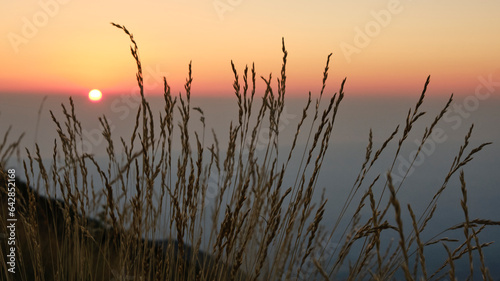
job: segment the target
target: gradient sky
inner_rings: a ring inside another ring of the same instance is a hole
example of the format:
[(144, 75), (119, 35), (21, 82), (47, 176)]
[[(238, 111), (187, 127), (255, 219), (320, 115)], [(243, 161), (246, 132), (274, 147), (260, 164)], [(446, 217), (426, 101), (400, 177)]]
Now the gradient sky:
[[(152, 1), (41, 0), (37, 1), (1, 1), (0, 50), (0, 93), (50, 93), (86, 95), (91, 88), (100, 88), (104, 94), (130, 92), (136, 89), (134, 62), (129, 50), (129, 40), (123, 32), (108, 23), (115, 22), (126, 26), (134, 35), (139, 47), (148, 93), (162, 92), (161, 76), (165, 75), (175, 92), (182, 91), (190, 59), (193, 63), (193, 95), (215, 95), (232, 93), (231, 58), (240, 72), (248, 64), (255, 62), (258, 75), (277, 77), (281, 66), (281, 38), (284, 37), (288, 53), (288, 93), (302, 95), (319, 90), (327, 55), (332, 52), (329, 90), (336, 91), (342, 78), (348, 76), (348, 91), (355, 94), (419, 94), (427, 76), (431, 74), (431, 90), (439, 94), (472, 94), (480, 82), (480, 77), (500, 80), (500, 30), (500, 1), (431, 0), (413, 1), (406, 0), (362, 1), (300, 1), (198, 0)], [(259, 82), (260, 90), (265, 87)]]

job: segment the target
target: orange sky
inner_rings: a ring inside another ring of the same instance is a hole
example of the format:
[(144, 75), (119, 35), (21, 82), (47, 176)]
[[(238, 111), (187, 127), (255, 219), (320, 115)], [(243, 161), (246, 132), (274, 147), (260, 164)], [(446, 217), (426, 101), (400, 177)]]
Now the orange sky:
[[(231, 93), (233, 79), (229, 60), (233, 59), (240, 72), (246, 64), (255, 63), (258, 75), (278, 77), (281, 64), (281, 38), (284, 37), (288, 53), (288, 94), (305, 94), (319, 90), (327, 55), (333, 51), (328, 90), (336, 91), (342, 78), (348, 76), (347, 91), (357, 94), (414, 94), (420, 91), (428, 74), (432, 75), (431, 88), (435, 93), (450, 94), (467, 94), (475, 90), (479, 82), (478, 78), (492, 75), (500, 79), (500, 30), (500, 1), (467, 1), (463, 0), (423, 1), (398, 0), (372, 1), (315, 1), (310, 3), (302, 1), (197, 0), (153, 1), (40, 0), (36, 1), (2, 1), (0, 33), (3, 38), (0, 42), (0, 93), (29, 92), (87, 94), (90, 89), (99, 88), (105, 94), (136, 91), (135, 66), (129, 50), (129, 40), (123, 32), (110, 25), (111, 21), (125, 25), (134, 35), (138, 43), (145, 75), (147, 93), (162, 92), (161, 76), (165, 75), (175, 92), (182, 92), (189, 61), (193, 62), (193, 95), (215, 95)], [(258, 88), (264, 89), (263, 83), (259, 81)]]

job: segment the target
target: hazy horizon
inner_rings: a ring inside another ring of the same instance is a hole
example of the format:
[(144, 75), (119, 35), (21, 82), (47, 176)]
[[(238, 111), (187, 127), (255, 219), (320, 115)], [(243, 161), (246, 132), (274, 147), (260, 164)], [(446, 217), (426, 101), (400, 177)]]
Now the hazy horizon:
[[(404, 204), (411, 203), (416, 213), (421, 212), (443, 180), (470, 126), (475, 124), (470, 146), (474, 147), (484, 142), (494, 142), (476, 156), (464, 169), (469, 190), (469, 209), (471, 218), (482, 218), (497, 220), (498, 214), (494, 210), (500, 197), (500, 176), (497, 172), (500, 168), (500, 132), (495, 121), (499, 119), (500, 100), (496, 97), (480, 102), (476, 110), (460, 111), (468, 98), (458, 97), (452, 104), (450, 111), (436, 127), (442, 134), (425, 146), (420, 159), (407, 177), (405, 184), (398, 197)], [(335, 125), (330, 147), (318, 183), (318, 188), (314, 200), (319, 201), (322, 188), (326, 189), (325, 197), (330, 199), (327, 207), (330, 215), (325, 216), (324, 225), (332, 225), (352, 185), (364, 159), (369, 130), (373, 130), (375, 150), (387, 138), (397, 125), (401, 125), (409, 109), (414, 107), (419, 95), (397, 99), (352, 97), (347, 94), (341, 104)], [(37, 95), (26, 96), (16, 95), (0, 105), (0, 124), (2, 128), (13, 125), (11, 137), (15, 137), (24, 130), (26, 135), (21, 145), (33, 152), (35, 133), (43, 159), (48, 165), (52, 161), (53, 145), (57, 135), (55, 124), (50, 119), (49, 109), (62, 123), (63, 119), (61, 103), (69, 109), (69, 97), (47, 97), (38, 118), (40, 105), (43, 99)], [(89, 102), (85, 97), (74, 97), (75, 112), (81, 123), (84, 134), (84, 151), (93, 154), (101, 164), (105, 164), (107, 142), (100, 134), (101, 130), (97, 118), (105, 115), (111, 127), (118, 157), (122, 149), (118, 142), (120, 136), (128, 140), (139, 104), (128, 105), (118, 96), (113, 100), (108, 100), (97, 104)], [(214, 141), (209, 137), (212, 127), (217, 134), (222, 152), (226, 148), (228, 124), (237, 122), (237, 101), (235, 97), (219, 98), (191, 97), (191, 108), (199, 106), (203, 110), (206, 124), (206, 134), (205, 147)], [(440, 96), (425, 98), (422, 108), (427, 112), (418, 123), (397, 160), (393, 174), (395, 180), (402, 177), (426, 125), (427, 127), (448, 100)], [(460, 207), (460, 197), (458, 177), (454, 177), (450, 183), (450, 188), (443, 196), (439, 206), (440, 215), (430, 222), (429, 235), (435, 230), (441, 230), (464, 220)], [(307, 98), (286, 98), (286, 104), (280, 123), (280, 150), (285, 157)], [(494, 266), (500, 259), (499, 247), (496, 243), (484, 250), (493, 277), (500, 273)], [(390, 158), (395, 146), (394, 140), (385, 154), (381, 155), (380, 163), (371, 174), (384, 174), (390, 166)], [(163, 96), (147, 97), (151, 105), (155, 120), (163, 108)], [(201, 115), (193, 110), (189, 127), (201, 134)], [(495, 240), (500, 234), (500, 229), (492, 228), (481, 235), (484, 240)], [(265, 131), (259, 135), (259, 142), (265, 145), (267, 140)], [(23, 171), (22, 165), (13, 160), (11, 166)], [(23, 118), (12, 119), (20, 110), (26, 113)], [(254, 113), (262, 102), (256, 97)], [(303, 150), (304, 140), (299, 139), (298, 150)], [(285, 185), (293, 184), (293, 178), (285, 178)], [(331, 95), (324, 94), (323, 107)], [(305, 131), (312, 114), (310, 109)], [(297, 169), (296, 164), (292, 164), (290, 169)], [(370, 216), (364, 211), (361, 216)], [(18, 176), (24, 178), (24, 172)], [(209, 185), (216, 183), (209, 180)]]

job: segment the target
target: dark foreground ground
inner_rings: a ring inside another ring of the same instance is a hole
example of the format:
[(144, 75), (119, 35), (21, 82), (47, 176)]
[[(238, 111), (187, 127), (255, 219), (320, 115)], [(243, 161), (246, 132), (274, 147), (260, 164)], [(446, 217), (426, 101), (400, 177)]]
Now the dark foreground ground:
[[(190, 245), (181, 245), (175, 240), (147, 240), (135, 237), (125, 230), (114, 229), (95, 219), (81, 216), (74, 207), (60, 200), (41, 196), (21, 181), (9, 182), (7, 173), (0, 170), (0, 202), (8, 202), (12, 194), (9, 189), (15, 186), (15, 221), (9, 221), (11, 211), (7, 208), (0, 208), (0, 225), (2, 257), (1, 280), (142, 280), (141, 276), (149, 276), (150, 280), (189, 280), (203, 276), (203, 280), (223, 280), (228, 277), (229, 267), (220, 263), (216, 264), (213, 257), (201, 251), (194, 252)], [(9, 263), (11, 257), (7, 256), (13, 246), (15, 247), (13, 263)]]

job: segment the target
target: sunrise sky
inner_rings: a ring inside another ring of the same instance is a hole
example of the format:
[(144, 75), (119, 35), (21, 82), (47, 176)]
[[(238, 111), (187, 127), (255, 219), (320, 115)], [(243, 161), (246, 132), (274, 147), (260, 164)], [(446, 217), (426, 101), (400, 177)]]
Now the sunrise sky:
[(333, 53), (330, 76), (330, 86), (333, 92), (343, 77), (348, 77), (350, 93), (371, 95), (390, 94), (406, 95), (420, 92), (427, 75), (431, 75), (433, 91), (447, 95), (453, 93), (466, 95), (473, 93), (480, 83), (478, 77), (500, 78), (500, 30), (500, 1), (431, 0), (321, 1), (274, 0), (270, 1), (226, 0), (198, 1), (194, 0), (154, 1), (39, 0), (35, 1), (1, 1), (0, 48), (0, 94), (29, 93), (85, 95), (93, 88), (99, 88), (105, 95), (134, 91), (136, 87), (134, 62), (129, 49), (129, 40), (123, 32), (109, 24), (113, 22), (124, 25), (133, 33), (139, 45), (147, 90), (149, 94), (162, 92), (161, 76), (166, 76), (175, 92), (182, 91), (189, 63), (192, 59), (194, 80), (193, 95), (226, 95), (231, 93), (232, 85), (231, 58), (240, 71), (248, 64), (255, 62), (258, 75), (277, 77), (281, 66), (281, 38), (284, 37), (288, 54), (288, 94), (302, 95), (319, 90), (327, 55)]

